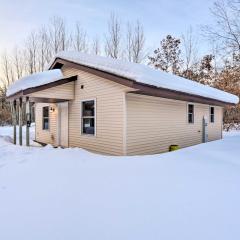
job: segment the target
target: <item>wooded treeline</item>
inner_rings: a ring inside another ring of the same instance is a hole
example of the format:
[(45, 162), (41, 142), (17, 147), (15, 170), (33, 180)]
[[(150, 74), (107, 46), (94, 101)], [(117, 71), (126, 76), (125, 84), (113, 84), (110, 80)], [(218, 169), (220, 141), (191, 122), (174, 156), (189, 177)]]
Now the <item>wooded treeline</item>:
[[(221, 0), (213, 4), (211, 12), (216, 24), (203, 26), (201, 30), (195, 31), (191, 27), (181, 36), (173, 36), (171, 33), (161, 40), (159, 46), (153, 51), (147, 45), (146, 36), (142, 25), (139, 21), (133, 22), (125, 22), (115, 14), (112, 13), (106, 25), (106, 32), (100, 36), (90, 37), (80, 22), (76, 22), (74, 26), (68, 27), (66, 22), (60, 17), (52, 17), (47, 25), (33, 31), (28, 35), (21, 46), (16, 46), (13, 50), (4, 52), (0, 57), (0, 96), (1, 100), (0, 113), (0, 124), (10, 123), (9, 107), (5, 99), (7, 87), (16, 80), (26, 75), (45, 70), (49, 61), (58, 51), (73, 50), (116, 58), (138, 63), (147, 64), (157, 69), (173, 73), (186, 78), (224, 90), (240, 96), (240, 1), (232, 0), (228, 1)], [(240, 106), (235, 107), (229, 107), (225, 112), (224, 121), (227, 123), (235, 122), (240, 122)], [(210, 46), (209, 51), (205, 56), (198, 52), (199, 46), (203, 43)]]

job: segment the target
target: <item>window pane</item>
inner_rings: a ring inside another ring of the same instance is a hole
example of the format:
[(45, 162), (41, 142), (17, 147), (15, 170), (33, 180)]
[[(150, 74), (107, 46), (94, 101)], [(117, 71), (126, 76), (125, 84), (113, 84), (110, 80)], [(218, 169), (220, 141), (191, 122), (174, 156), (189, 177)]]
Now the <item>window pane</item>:
[(211, 114), (214, 114), (214, 107), (211, 107)]
[(188, 114), (188, 121), (189, 123), (193, 123), (193, 115), (192, 114)]
[(211, 115), (211, 121), (213, 124), (214, 120), (214, 115)]
[(188, 106), (188, 111), (189, 113), (193, 113), (194, 111), (194, 105), (190, 104)]
[(42, 125), (43, 130), (48, 130), (49, 128), (49, 107), (43, 107), (42, 112), (43, 110), (43, 127)]
[(189, 104), (188, 107), (188, 123), (194, 123), (194, 105), (193, 104)]
[(49, 117), (49, 107), (43, 107), (43, 117)]
[(214, 120), (214, 107), (210, 107), (210, 122), (212, 122), (213, 124)]
[(43, 121), (43, 128), (44, 130), (48, 130), (49, 128), (49, 119), (48, 118), (44, 118)]
[(93, 118), (94, 114), (94, 101), (85, 101), (87, 102), (83, 102), (82, 105), (82, 115), (83, 117), (92, 116)]
[(95, 123), (95, 119), (93, 118), (86, 118), (82, 119), (83, 121), (83, 127), (82, 132), (86, 134), (95, 134), (94, 129)]

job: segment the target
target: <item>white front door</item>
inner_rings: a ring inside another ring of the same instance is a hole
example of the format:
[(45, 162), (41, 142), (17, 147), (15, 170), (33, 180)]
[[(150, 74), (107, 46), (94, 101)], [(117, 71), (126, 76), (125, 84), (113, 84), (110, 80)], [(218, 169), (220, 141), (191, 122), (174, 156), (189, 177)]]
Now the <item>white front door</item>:
[(68, 102), (64, 102), (62, 103), (58, 103), (58, 145), (64, 147), (68, 147), (68, 112)]

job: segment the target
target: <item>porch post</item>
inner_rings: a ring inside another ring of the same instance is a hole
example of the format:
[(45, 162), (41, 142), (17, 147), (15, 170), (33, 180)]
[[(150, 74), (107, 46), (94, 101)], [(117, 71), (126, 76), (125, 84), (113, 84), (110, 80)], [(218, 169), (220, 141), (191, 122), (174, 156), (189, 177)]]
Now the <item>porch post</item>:
[(16, 100), (14, 100), (11, 105), (12, 105), (12, 114), (13, 128), (13, 142), (16, 146)]
[(30, 136), (29, 132), (30, 128), (30, 104), (28, 96), (26, 99), (26, 146), (30, 146)]
[(18, 104), (19, 108), (19, 145), (22, 145), (22, 98), (20, 98), (19, 101), (19, 106)]

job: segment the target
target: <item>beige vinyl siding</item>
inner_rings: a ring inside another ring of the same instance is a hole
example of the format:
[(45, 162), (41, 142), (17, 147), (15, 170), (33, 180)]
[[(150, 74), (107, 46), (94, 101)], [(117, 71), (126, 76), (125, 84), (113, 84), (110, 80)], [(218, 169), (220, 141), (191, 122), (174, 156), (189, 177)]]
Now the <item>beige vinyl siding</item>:
[[(113, 155), (124, 155), (124, 146), (125, 136), (124, 131), (125, 127), (124, 123), (125, 111), (125, 93), (129, 88), (89, 73), (78, 70), (73, 68), (63, 67), (61, 72), (66, 76), (78, 75), (78, 79), (75, 83), (75, 100), (69, 102), (69, 146), (74, 147), (80, 147), (96, 152)], [(81, 101), (93, 99), (96, 101), (96, 118), (95, 122), (96, 126), (96, 136), (90, 135), (85, 135), (81, 134)], [(81, 89), (81, 85), (83, 85), (84, 89)]]
[(69, 120), (68, 113), (68, 102), (57, 103), (58, 109), (58, 124), (59, 128), (60, 128), (58, 132), (59, 136), (59, 145), (63, 147), (67, 147), (69, 146), (68, 139), (68, 124)]
[[(187, 102), (154, 97), (131, 94), (127, 94), (127, 155), (149, 154), (153, 154), (162, 152), (166, 152), (171, 144), (178, 144), (181, 148), (201, 143), (202, 141), (202, 119), (204, 115), (209, 117), (209, 106), (202, 104), (194, 104), (194, 124), (189, 124), (187, 120)], [(209, 125), (209, 140), (212, 140), (221, 138), (221, 122), (222, 116), (220, 107), (216, 107), (215, 123)]]
[[(57, 108), (55, 104), (37, 103), (36, 102), (35, 109), (35, 119), (36, 123), (35, 132), (35, 140), (44, 143), (51, 144), (55, 146), (57, 145)], [(43, 123), (43, 107), (45, 106), (54, 107), (55, 111), (53, 112), (49, 111), (49, 130), (44, 130), (42, 129)]]
[(217, 140), (221, 138), (222, 138), (222, 132), (223, 114), (223, 108), (221, 107), (214, 106), (215, 115), (215, 119), (214, 123), (210, 123), (210, 111), (209, 114), (209, 118), (208, 131), (208, 135), (209, 141)]
[(65, 99), (69, 100), (74, 99), (74, 82), (70, 82), (65, 84), (64, 84), (54, 87), (47, 89), (41, 91), (35, 92), (29, 95), (31, 97), (48, 98)]
[[(111, 81), (80, 70), (63, 66), (62, 71), (66, 77), (77, 75), (79, 80), (42, 91), (37, 92), (35, 96), (40, 97), (66, 99), (71, 99), (69, 103), (68, 121), (68, 139), (69, 147), (80, 147), (95, 152), (111, 155), (129, 155), (152, 154), (166, 152), (171, 144), (178, 144), (181, 148), (202, 143), (202, 122), (203, 116), (209, 117), (209, 106), (202, 104), (194, 104), (194, 124), (189, 124), (187, 120), (187, 102), (127, 93), (134, 90)], [(58, 145), (58, 110), (57, 105), (49, 104), (37, 103), (35, 108), (36, 112), (36, 141)], [(95, 100), (96, 114), (95, 125), (96, 123), (96, 136), (92, 135), (83, 135), (81, 132), (81, 102), (86, 100)], [(222, 122), (222, 107), (215, 107), (215, 122), (208, 125), (208, 135), (209, 141), (221, 138)], [(54, 106), (55, 111), (50, 113), (50, 130), (42, 130), (42, 106)]]

